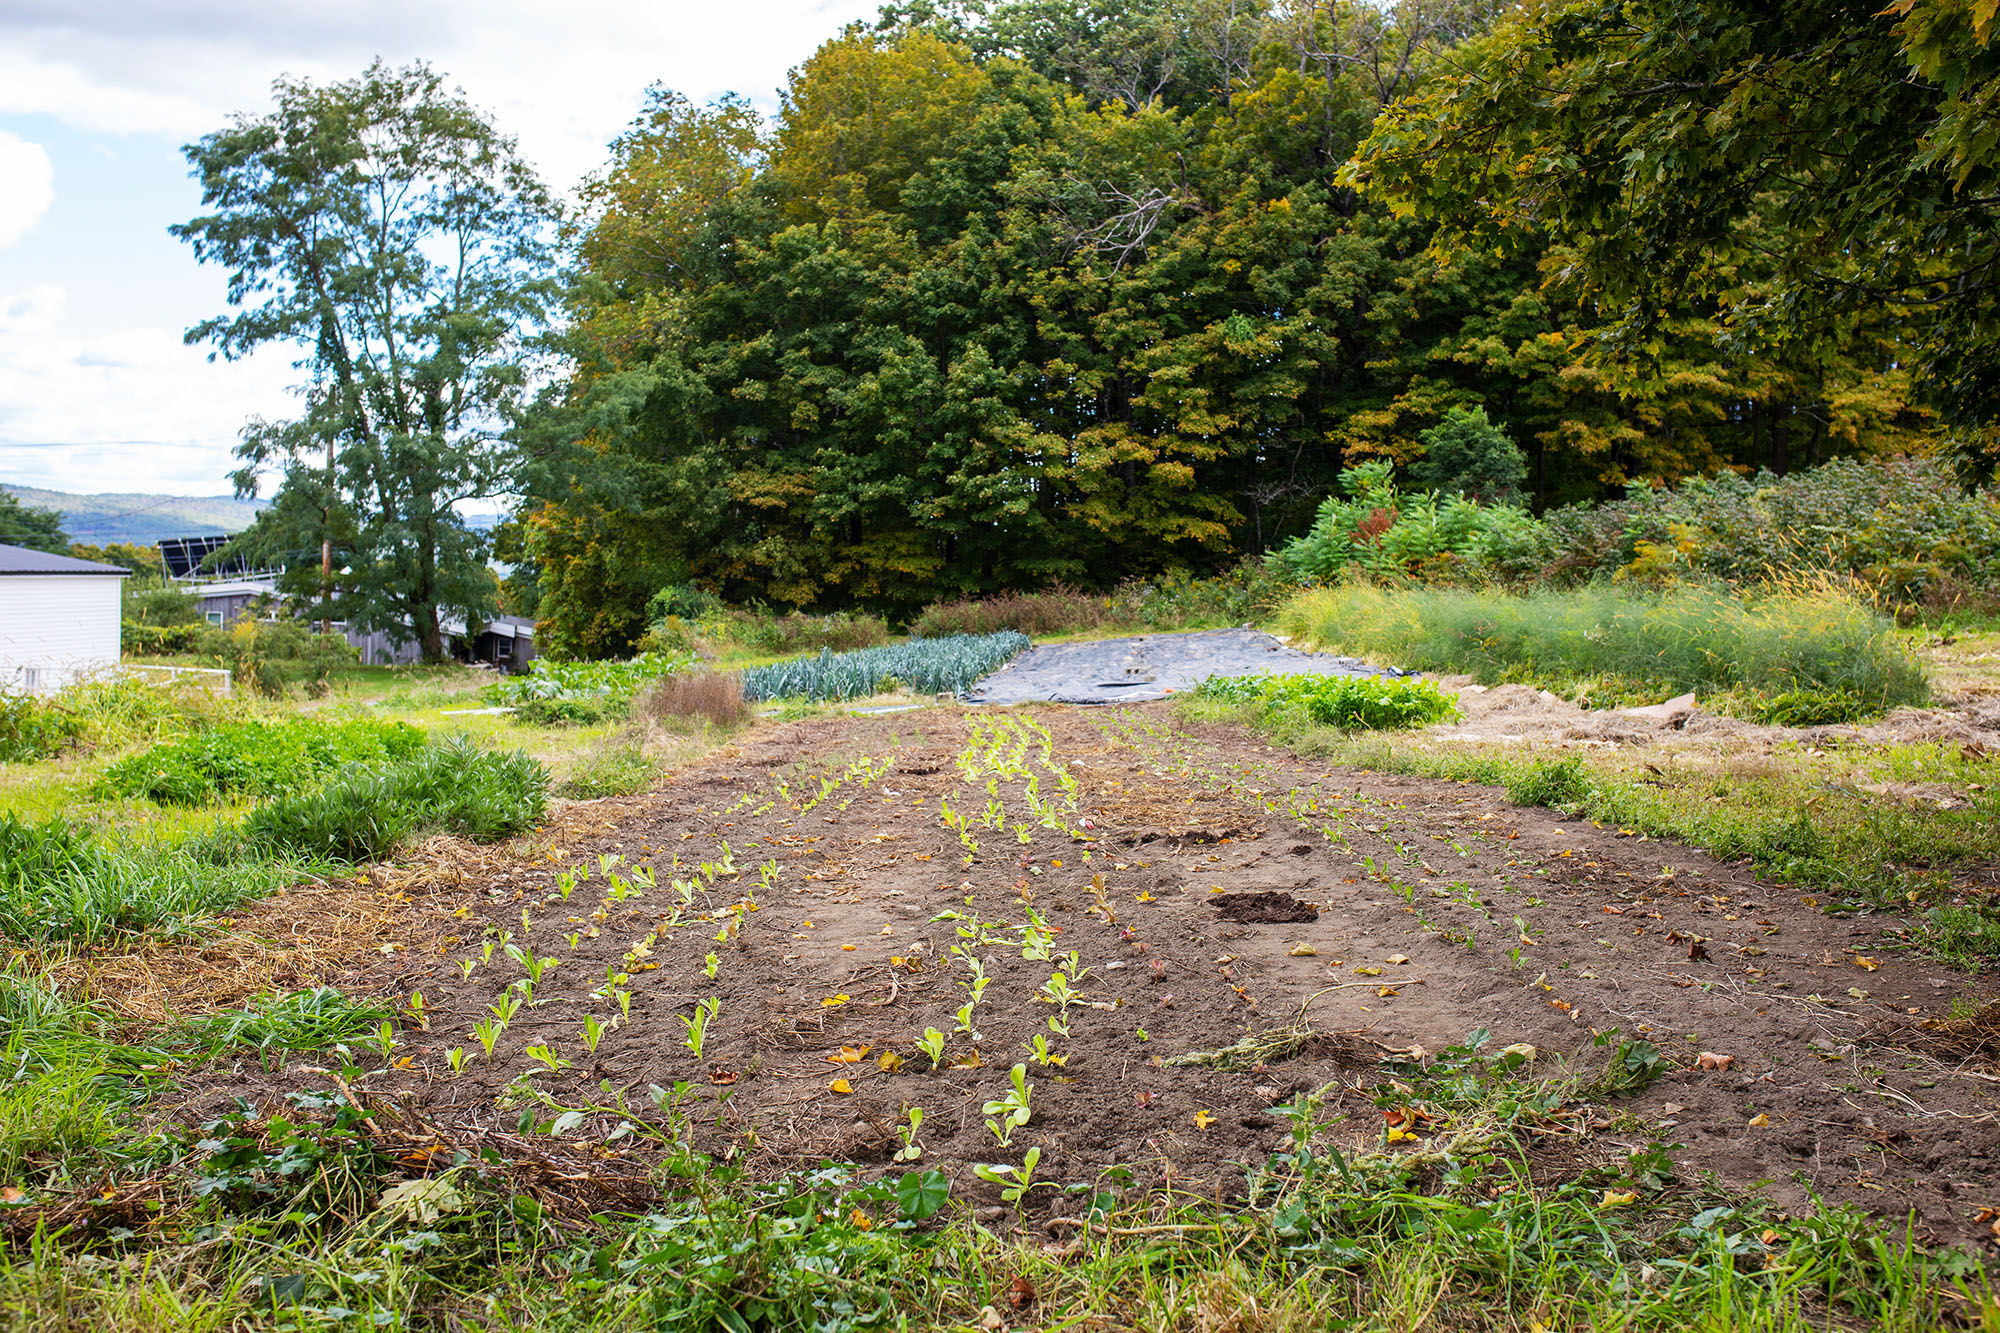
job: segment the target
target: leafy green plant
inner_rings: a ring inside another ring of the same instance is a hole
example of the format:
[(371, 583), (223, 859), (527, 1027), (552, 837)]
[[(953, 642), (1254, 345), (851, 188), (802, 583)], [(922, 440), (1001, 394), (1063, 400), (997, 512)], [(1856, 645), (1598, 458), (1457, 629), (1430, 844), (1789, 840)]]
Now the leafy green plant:
[(1508, 772), (1504, 784), (1510, 800), (1521, 806), (1542, 806), (1569, 809), (1580, 807), (1592, 795), (1589, 774), (1582, 757), (1571, 755), (1557, 759), (1532, 761), (1526, 768)]
[(1008, 1203), (1018, 1206), (1036, 1184), (1034, 1177), (1041, 1154), (1039, 1147), (1029, 1147), (1020, 1166), (1001, 1164), (979, 1164), (974, 1166), (974, 1173), (980, 1179), (999, 1186), (1002, 1199)]
[(906, 1123), (897, 1127), (897, 1132), (902, 1144), (893, 1156), (893, 1160), (899, 1162), (910, 1162), (919, 1159), (922, 1151), (916, 1137), (924, 1117), (922, 1108), (911, 1107), (906, 1110)]
[(325, 775), (347, 765), (390, 763), (409, 759), (425, 746), (424, 733), (408, 723), (362, 720), (335, 722), (298, 718), (275, 722), (248, 721), (215, 726), (117, 761), (102, 774), (95, 788), (102, 794), (148, 799), (164, 804), (199, 805), (240, 796), (262, 796), (312, 785)]
[(1368, 730), (1416, 727), (1456, 717), (1456, 699), (1432, 681), (1371, 676), (1295, 674), (1274, 676), (1215, 677), (1203, 682), (1197, 689), (1197, 697), (1255, 706), (1270, 713), (1295, 716), (1316, 725)]
[(692, 1015), (678, 1015), (685, 1029), (684, 1043), (698, 1060), (702, 1057), (709, 1025), (719, 1010), (720, 998), (710, 997), (698, 1002)]
[(54, 755), (77, 738), (82, 732), (81, 720), (31, 694), (0, 690), (0, 763), (30, 762)]
[(816, 657), (799, 658), (744, 672), (743, 696), (747, 701), (798, 698), (826, 701), (870, 696), (896, 683), (920, 694), (959, 694), (1029, 646), (1027, 637), (1011, 630), (983, 636), (957, 635), (940, 639), (914, 638), (900, 644), (839, 654), (823, 651)]
[(1002, 1097), (986, 1102), (982, 1108), (983, 1114), (993, 1118), (986, 1119), (985, 1126), (995, 1135), (1001, 1147), (1010, 1146), (1013, 1132), (1028, 1123), (1031, 1117), (1030, 1100), (1033, 1084), (1026, 1080), (1026, 1064), (1016, 1063), (1009, 1072), (1011, 1087)]

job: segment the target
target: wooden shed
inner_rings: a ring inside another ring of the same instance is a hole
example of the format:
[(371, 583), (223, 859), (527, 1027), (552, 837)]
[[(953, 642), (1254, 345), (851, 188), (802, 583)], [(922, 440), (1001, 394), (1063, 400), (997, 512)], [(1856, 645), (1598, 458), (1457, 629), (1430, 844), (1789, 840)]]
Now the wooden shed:
[(0, 689), (45, 693), (118, 664), (121, 654), (121, 582), (130, 573), (121, 567), (0, 544)]

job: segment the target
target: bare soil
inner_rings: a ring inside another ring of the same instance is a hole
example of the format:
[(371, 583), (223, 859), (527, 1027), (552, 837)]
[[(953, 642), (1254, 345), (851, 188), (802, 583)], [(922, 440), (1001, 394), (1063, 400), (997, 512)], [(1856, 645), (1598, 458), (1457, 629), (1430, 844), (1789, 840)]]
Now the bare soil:
[[(1340, 770), (1271, 750), (1233, 727), (1183, 728), (1160, 706), (1034, 709), (1080, 787), (1081, 838), (1037, 827), (1027, 842), (979, 827), (973, 864), (940, 818), (940, 797), (976, 813), (987, 792), (959, 774), (968, 723), (958, 708), (772, 726), (711, 757), (649, 796), (569, 806), (538, 861), (494, 862), (406, 907), (412, 949), (370, 954), (370, 973), (347, 984), (423, 993), (429, 1023), (356, 1090), (413, 1104), (446, 1136), (514, 1125), (535, 1086), (553, 1106), (605, 1107), (622, 1091), (633, 1119), (658, 1119), (643, 1090), (684, 1083), (696, 1143), (764, 1174), (832, 1159), (887, 1166), (905, 1108), (923, 1108), (922, 1157), (978, 1197), (967, 1162), (1014, 1162), (1039, 1145), (1042, 1178), (1078, 1182), (1122, 1166), (1137, 1180), (1229, 1193), (1283, 1135), (1273, 1104), (1326, 1084), (1352, 1143), (1380, 1146), (1383, 1120), (1372, 1099), (1385, 1052), (1437, 1051), (1487, 1028), (1493, 1045), (1532, 1044), (1537, 1072), (1574, 1071), (1576, 1113), (1542, 1127), (1549, 1161), (1581, 1162), (1669, 1143), (1690, 1181), (1704, 1172), (1802, 1211), (1814, 1196), (1916, 1220), (1926, 1240), (1991, 1239), (1979, 1210), (2000, 1203), (1994, 1045), (1981, 1030), (1924, 1027), (1993, 989), (1880, 944), (1893, 919), (1832, 919), (1814, 900), (1694, 851), (1511, 803), (1496, 789)], [(485, 1058), (468, 1032), (522, 970), (500, 952), (465, 976), (484, 929), (524, 934), (538, 954), (561, 959)], [(1023, 958), (1019, 929), (1031, 904), (1088, 967), (1065, 1041), (1048, 1034), (1050, 962)], [(185, 1116), (325, 1080), (301, 1062), (276, 1075), (248, 1063), (189, 1073)], [(1067, 1061), (1029, 1065), (1033, 1119), (1001, 1148), (981, 1112), (1040, 1033)], [(1637, 1096), (1592, 1095), (1608, 1056), (1594, 1033), (1654, 1042), (1670, 1067)], [(1180, 1062), (1292, 1021), (1304, 1005), (1322, 1038), (1251, 1069)], [(967, 976), (947, 909), (978, 918), (1004, 939), (976, 949), (991, 980), (970, 1037), (953, 1031)], [(658, 883), (642, 897), (607, 903), (601, 873), (557, 899), (557, 873), (603, 854), (654, 867)], [(700, 917), (646, 942), (676, 901), (669, 882), (723, 856), (735, 866), (694, 902)], [(630, 1017), (586, 1052), (583, 1020), (618, 1012), (591, 992), (630, 965)], [(720, 1001), (700, 1059), (684, 1045), (685, 1020), (708, 997)], [(727, 942), (715, 939), (768, 860), (779, 867)], [(890, 768), (870, 782), (851, 777), (815, 803), (821, 780), (866, 757)], [(936, 1071), (915, 1041), (928, 1026), (952, 1034)], [(606, 1139), (620, 1116), (592, 1111), (575, 1133)], [(597, 1150), (609, 1159), (644, 1156), (627, 1137)], [(551, 1073), (525, 1054), (533, 1045), (571, 1064)], [(444, 1056), (456, 1046), (469, 1060), (455, 1077)]]

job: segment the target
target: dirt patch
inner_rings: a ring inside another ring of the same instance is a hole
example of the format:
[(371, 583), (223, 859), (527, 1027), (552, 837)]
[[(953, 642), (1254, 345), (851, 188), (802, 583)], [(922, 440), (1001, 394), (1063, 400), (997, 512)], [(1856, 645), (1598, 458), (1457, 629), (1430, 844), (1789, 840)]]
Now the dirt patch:
[[(923, 1109), (920, 1163), (942, 1167), (975, 1200), (991, 1194), (965, 1167), (1042, 1149), (1041, 1178), (1075, 1183), (1126, 1172), (1140, 1185), (1229, 1191), (1284, 1138), (1274, 1104), (1321, 1087), (1349, 1143), (1380, 1148), (1384, 1052), (1438, 1051), (1477, 1030), (1535, 1048), (1535, 1069), (1572, 1068), (1587, 1088), (1617, 1040), (1643, 1039), (1658, 1049), (1662, 1074), (1638, 1096), (1580, 1095), (1545, 1152), (1570, 1163), (1672, 1143), (1679, 1163), (1805, 1209), (1815, 1197), (1855, 1202), (1898, 1218), (1915, 1209), (1925, 1238), (1987, 1236), (1978, 1208), (2000, 1201), (1998, 1082), (1917, 1037), (1969, 990), (1964, 979), (1883, 947), (1892, 919), (1830, 919), (1813, 900), (1687, 849), (1510, 803), (1493, 789), (1340, 770), (1272, 751), (1232, 727), (1181, 729), (1159, 708), (1034, 709), (1050, 738), (1039, 808), (1076, 793), (1053, 827), (1035, 821), (1021, 781), (964, 769), (971, 730), (1003, 714), (939, 710), (775, 726), (692, 768), (656, 795), (578, 808), (556, 838), (558, 860), (486, 868), (435, 890), (467, 914), (423, 956), (370, 954), (352, 986), (425, 993), (428, 1018), (361, 1087), (468, 1139), (566, 1108), (583, 1113), (568, 1132), (620, 1160), (647, 1151), (620, 1123), (678, 1135), (761, 1174), (837, 1158), (888, 1167), (911, 1107)], [(185, 1116), (321, 1080), (303, 1057), (277, 1075), (248, 1063), (189, 1074)], [(1279, 929), (1217, 919), (1216, 898), (1286, 895), (1319, 913)], [(486, 1057), (473, 1035), (527, 976), (505, 945), (551, 960)], [(1017, 1062), (1032, 1085), (1031, 1118), (1004, 1146), (987, 1124)], [(936, 1068), (919, 1041), (928, 1029), (945, 1037)], [(1702, 1068), (1702, 1051), (1730, 1054), (1728, 1069)], [(1070, 977), (1067, 1001), (1050, 989), (1058, 966)], [(985, 981), (968, 1017), (974, 962)], [(612, 882), (597, 858), (623, 857)]]
[(1685, 706), (1630, 709), (1587, 709), (1547, 691), (1517, 684), (1482, 686), (1466, 676), (1444, 676), (1438, 682), (1458, 695), (1462, 720), (1426, 729), (1426, 738), (1452, 744), (1534, 744), (1560, 748), (1607, 748), (1671, 743), (1691, 747), (1768, 749), (1781, 744), (1858, 742), (1870, 744), (1954, 742), (1968, 748), (1968, 755), (2000, 751), (2000, 695), (1967, 690), (1944, 700), (1935, 708), (1898, 708), (1876, 723), (1856, 726), (1787, 727), (1769, 726), (1707, 712), (1695, 698)]
[(1219, 920), (1248, 924), (1309, 923), (1319, 920), (1318, 910), (1287, 893), (1271, 891), (1245, 893), (1229, 893), (1210, 900)]

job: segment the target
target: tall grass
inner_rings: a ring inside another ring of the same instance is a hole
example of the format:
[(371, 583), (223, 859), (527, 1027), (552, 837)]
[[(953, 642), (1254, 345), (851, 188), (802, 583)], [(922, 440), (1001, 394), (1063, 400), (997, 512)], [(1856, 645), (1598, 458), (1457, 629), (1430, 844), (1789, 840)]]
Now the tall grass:
[(1673, 689), (1713, 693), (1740, 686), (1772, 696), (1807, 690), (1848, 695), (1875, 709), (1924, 702), (1929, 690), (1922, 669), (1894, 643), (1889, 619), (1832, 585), (1777, 588), (1739, 595), (1699, 585), (1659, 592), (1600, 584), (1521, 597), (1492, 590), (1451, 588), (1395, 589), (1349, 584), (1305, 592), (1282, 607), (1277, 620), (1283, 632), (1321, 647), (1409, 668), (1464, 673), (1489, 682), (1515, 675), (1613, 676)]
[(264, 856), (241, 857), (231, 838), (195, 838), (174, 846), (141, 843), (110, 847), (62, 818), (40, 823), (23, 822), (11, 814), (0, 814), (0, 935), (19, 940), (60, 941), (89, 945), (120, 935), (179, 924), (274, 891), (296, 876), (296, 867), (286, 860)]
[(274, 799), (252, 811), (243, 828), (252, 847), (352, 862), (377, 858), (405, 839), (439, 832), (457, 834), (478, 842), (492, 842), (524, 831), (541, 818), (546, 806), (550, 775), (540, 763), (525, 754), (486, 751), (464, 736), (454, 736), (389, 766), (353, 766), (319, 788)]

